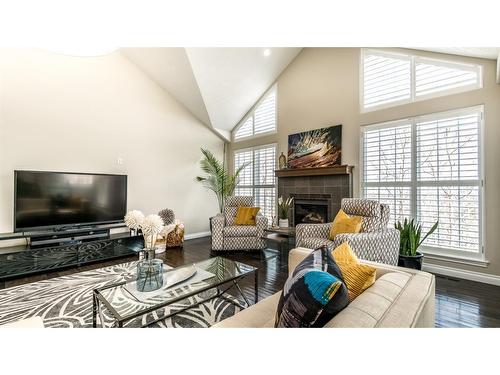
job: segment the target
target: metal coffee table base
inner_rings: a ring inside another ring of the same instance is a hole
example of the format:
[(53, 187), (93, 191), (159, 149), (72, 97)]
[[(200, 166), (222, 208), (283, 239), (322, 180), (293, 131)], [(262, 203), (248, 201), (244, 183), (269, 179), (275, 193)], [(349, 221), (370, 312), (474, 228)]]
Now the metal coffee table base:
[[(121, 319), (115, 318), (120, 315), (109, 305), (99, 292), (100, 290), (107, 289), (105, 288), (97, 289), (93, 291), (93, 328), (97, 327), (97, 318), (99, 317), (101, 327), (105, 327), (103, 323), (102, 305), (104, 305), (113, 316), (115, 321), (113, 327), (122, 328), (126, 322), (130, 321), (159, 309), (173, 304), (180, 301), (213, 289), (217, 289), (217, 293), (196, 303), (154, 320), (146, 324), (141, 326), (143, 328), (176, 315), (185, 311), (191, 309), (216, 298), (222, 298), (228, 302), (242, 309), (249, 307), (251, 305), (238, 283), (242, 279), (247, 275), (242, 276), (242, 277), (222, 283), (218, 286), (212, 286), (209, 288), (203, 290), (199, 290), (181, 297), (161, 306), (155, 306), (150, 309), (146, 310), (135, 316), (125, 319)], [(247, 306), (243, 306), (233, 300), (227, 292), (233, 288), (236, 288), (238, 292), (243, 298)], [(258, 269), (255, 269), (254, 274), (254, 303), (258, 303)], [(220, 287), (227, 284), (231, 284), (221, 291)]]

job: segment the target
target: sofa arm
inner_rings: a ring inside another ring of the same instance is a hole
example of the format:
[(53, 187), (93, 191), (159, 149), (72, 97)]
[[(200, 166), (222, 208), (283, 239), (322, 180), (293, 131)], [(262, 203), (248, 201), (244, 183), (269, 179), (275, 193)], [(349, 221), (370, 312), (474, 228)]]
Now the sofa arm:
[(307, 238), (323, 238), (327, 239), (328, 238), (332, 223), (327, 223), (323, 224), (298, 224), (296, 227), (296, 246), (299, 247), (304, 246), (303, 241)]
[(260, 238), (264, 236), (264, 230), (266, 229), (268, 225), (268, 218), (262, 215), (257, 215), (256, 218), (257, 236)]
[(223, 214), (218, 214), (211, 218), (211, 228), (212, 250), (223, 250), (223, 231), (225, 224), (225, 218)]
[(299, 247), (291, 250), (290, 251), (288, 257), (288, 269), (289, 275), (293, 272), (297, 265), (310, 254), (313, 250), (314, 249), (303, 248)]
[(395, 229), (387, 229), (383, 231), (359, 233), (350, 233), (338, 234), (333, 241), (333, 246), (334, 248), (347, 241), (352, 249), (359, 258), (366, 260), (397, 266), (399, 253), (400, 235), (399, 231)]

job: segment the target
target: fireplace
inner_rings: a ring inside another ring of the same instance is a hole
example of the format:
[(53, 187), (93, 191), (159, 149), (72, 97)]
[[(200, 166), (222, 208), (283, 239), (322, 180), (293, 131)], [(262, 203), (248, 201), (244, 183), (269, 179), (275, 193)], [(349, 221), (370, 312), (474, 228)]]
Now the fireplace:
[(352, 197), (352, 166), (343, 165), (341, 166), (325, 167), (298, 169), (288, 169), (276, 170), (275, 174), (278, 179), (278, 196), (282, 196), (285, 198), (292, 197), (294, 200), (294, 206), (290, 218), (290, 225), (294, 226), (300, 223), (309, 222), (331, 222), (341, 207), (341, 199)]
[(325, 223), (329, 221), (329, 211), (328, 213), (329, 204), (328, 200), (312, 200), (294, 199), (294, 225), (305, 223), (312, 223), (314, 224)]

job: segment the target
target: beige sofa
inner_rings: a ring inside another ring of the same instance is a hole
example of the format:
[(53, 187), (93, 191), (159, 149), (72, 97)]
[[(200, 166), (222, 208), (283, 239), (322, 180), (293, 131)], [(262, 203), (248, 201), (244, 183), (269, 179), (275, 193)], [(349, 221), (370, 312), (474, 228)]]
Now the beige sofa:
[[(361, 262), (377, 267), (376, 282), (330, 321), (324, 327), (359, 327), (363, 328), (380, 327), (434, 327), (435, 313), (435, 280), (433, 275), (425, 272), (366, 261)], [(277, 306), (281, 292), (279, 292), (226, 319), (213, 326), (215, 328), (246, 328), (273, 327)], [(290, 251), (289, 258), (289, 273), (313, 250), (302, 248), (297, 248)]]

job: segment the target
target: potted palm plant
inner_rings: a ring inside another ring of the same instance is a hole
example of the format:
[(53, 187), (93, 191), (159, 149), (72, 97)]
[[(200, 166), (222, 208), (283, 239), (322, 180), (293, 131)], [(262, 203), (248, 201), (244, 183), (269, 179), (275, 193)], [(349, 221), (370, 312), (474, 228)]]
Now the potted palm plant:
[(420, 245), (437, 229), (438, 221), (436, 222), (422, 239), (421, 238), (422, 227), (420, 223), (415, 223), (413, 219), (408, 221), (405, 217), (403, 224), (399, 221), (395, 224), (395, 228), (400, 232), (400, 252), (398, 262), (398, 266), (421, 270), (423, 258), (423, 254), (417, 251)]
[(219, 206), (219, 210), (222, 214), (225, 198), (233, 194), (237, 184), (239, 173), (251, 163), (245, 163), (236, 170), (234, 174), (230, 174), (223, 162), (219, 161), (210, 151), (202, 148), (201, 151), (203, 155), (203, 159), (200, 162), (201, 170), (207, 174), (203, 177), (200, 176), (196, 177), (197, 181), (202, 182), (206, 188), (214, 192), (217, 198)]

